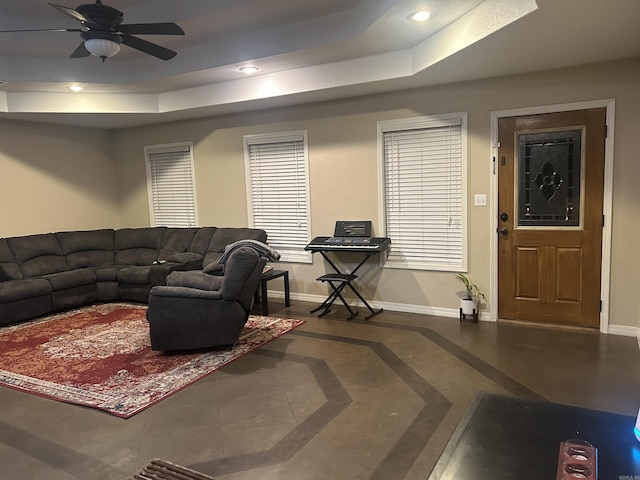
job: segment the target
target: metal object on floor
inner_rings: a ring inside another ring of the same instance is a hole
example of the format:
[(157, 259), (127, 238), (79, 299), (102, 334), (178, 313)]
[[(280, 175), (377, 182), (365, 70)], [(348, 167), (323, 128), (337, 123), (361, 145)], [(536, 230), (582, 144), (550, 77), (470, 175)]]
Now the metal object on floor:
[(215, 480), (215, 478), (176, 464), (159, 459), (152, 459), (150, 463), (142, 469), (140, 473), (134, 475), (130, 480)]
[(360, 262), (349, 272), (342, 272), (331, 259), (328, 255), (328, 252), (337, 251), (330, 247), (317, 247), (310, 244), (304, 250), (309, 250), (313, 253), (319, 252), (335, 272), (323, 275), (315, 279), (318, 281), (327, 282), (331, 288), (331, 291), (327, 298), (318, 306), (310, 311), (312, 313), (321, 310), (323, 311), (317, 316), (321, 317), (327, 314), (336, 300), (339, 299), (349, 312), (348, 321), (353, 318), (359, 313), (350, 307), (341, 292), (347, 287), (355, 294), (370, 312), (365, 318), (366, 321), (384, 310), (382, 308), (374, 310), (355, 287), (353, 283), (357, 278), (356, 273), (369, 258), (376, 254), (380, 253), (388, 248), (388, 242), (376, 250), (351, 249), (348, 251), (362, 254), (363, 256)]
[(471, 321), (474, 323), (478, 323), (478, 311), (474, 308), (472, 313), (463, 313), (463, 309), (461, 308), (459, 309), (460, 313), (460, 322), (462, 322), (468, 318), (466, 317), (471, 317)]

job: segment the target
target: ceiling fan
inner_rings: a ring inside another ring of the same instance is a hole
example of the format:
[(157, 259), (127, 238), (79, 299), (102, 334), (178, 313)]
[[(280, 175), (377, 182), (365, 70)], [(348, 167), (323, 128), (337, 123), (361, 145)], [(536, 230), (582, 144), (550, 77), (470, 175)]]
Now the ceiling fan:
[(102, 4), (101, 0), (96, 0), (95, 4), (83, 4), (74, 9), (52, 3), (48, 4), (63, 13), (81, 22), (81, 28), (57, 29), (35, 29), (0, 31), (2, 33), (46, 31), (71, 32), (79, 32), (83, 41), (69, 57), (74, 58), (86, 57), (92, 54), (101, 58), (103, 62), (108, 58), (118, 53), (121, 44), (125, 45), (163, 60), (168, 60), (176, 56), (176, 52), (156, 44), (134, 36), (135, 34), (146, 35), (184, 35), (184, 31), (175, 23), (122, 24), (124, 14), (115, 8)]

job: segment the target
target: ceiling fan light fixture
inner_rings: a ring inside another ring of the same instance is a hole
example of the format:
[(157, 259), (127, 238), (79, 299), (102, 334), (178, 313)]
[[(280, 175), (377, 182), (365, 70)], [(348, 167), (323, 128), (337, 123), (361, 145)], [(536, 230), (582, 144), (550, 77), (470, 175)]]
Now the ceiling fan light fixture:
[(92, 54), (99, 57), (104, 61), (109, 58), (117, 54), (120, 50), (120, 44), (114, 41), (108, 39), (96, 38), (92, 38), (84, 41), (84, 45), (87, 50)]

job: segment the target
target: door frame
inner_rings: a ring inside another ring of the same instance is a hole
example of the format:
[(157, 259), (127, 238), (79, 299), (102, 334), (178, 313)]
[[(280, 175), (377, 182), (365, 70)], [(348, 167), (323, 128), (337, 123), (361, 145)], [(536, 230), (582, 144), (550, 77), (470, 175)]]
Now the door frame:
[(608, 333), (609, 325), (610, 279), (611, 255), (613, 179), (614, 137), (615, 98), (598, 100), (494, 111), (491, 112), (491, 133), (490, 150), (492, 182), (490, 188), (490, 203), (492, 210), (490, 221), (490, 313), (490, 321), (498, 322), (498, 237), (497, 233), (499, 212), (497, 199), (498, 191), (497, 161), (498, 155), (497, 139), (498, 131), (498, 118), (520, 116), (597, 108), (606, 108), (606, 114), (607, 136), (605, 140), (605, 153), (603, 213), (605, 217), (602, 235), (601, 296), (602, 306), (600, 314), (600, 333)]

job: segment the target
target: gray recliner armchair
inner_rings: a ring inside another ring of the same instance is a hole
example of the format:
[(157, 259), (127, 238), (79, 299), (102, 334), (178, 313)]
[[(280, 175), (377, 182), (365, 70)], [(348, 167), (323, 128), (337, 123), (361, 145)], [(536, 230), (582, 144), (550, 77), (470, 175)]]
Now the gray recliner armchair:
[(233, 250), (225, 260), (223, 276), (209, 275), (203, 271), (173, 272), (167, 278), (167, 285), (153, 287), (150, 292), (147, 313), (150, 328), (151, 346), (153, 350), (183, 350), (233, 346), (238, 339), (241, 331), (249, 316), (254, 296), (259, 284), (263, 269), (267, 259), (259, 254), (254, 248), (241, 246)]

